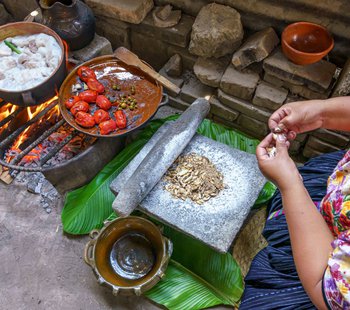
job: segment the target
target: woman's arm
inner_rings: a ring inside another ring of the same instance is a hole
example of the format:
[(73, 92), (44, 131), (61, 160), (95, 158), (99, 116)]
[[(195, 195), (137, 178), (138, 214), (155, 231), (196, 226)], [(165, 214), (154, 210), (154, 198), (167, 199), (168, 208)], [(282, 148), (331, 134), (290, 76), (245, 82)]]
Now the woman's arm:
[(332, 235), (323, 218), (316, 208), (303, 184), (302, 180), (294, 163), (288, 154), (288, 149), (289, 143), (282, 135), (278, 135), (278, 139), (276, 142), (276, 157), (269, 157), (265, 148), (275, 143), (270, 133), (259, 145), (257, 149), (257, 155), (259, 166), (264, 175), (278, 186), (281, 192), (283, 205), (286, 217), (291, 240), (293, 255), (299, 277), (307, 293), (314, 304), (320, 309), (327, 309), (322, 294), (322, 280), (324, 272), (327, 266), (328, 257), (332, 250), (331, 245), (333, 239)]

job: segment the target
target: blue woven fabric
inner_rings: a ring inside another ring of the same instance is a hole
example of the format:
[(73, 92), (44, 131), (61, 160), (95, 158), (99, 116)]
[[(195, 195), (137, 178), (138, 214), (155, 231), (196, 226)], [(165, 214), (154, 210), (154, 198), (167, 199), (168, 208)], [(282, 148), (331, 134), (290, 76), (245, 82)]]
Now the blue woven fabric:
[[(240, 308), (241, 310), (250, 309), (257, 309), (261, 310), (268, 309), (316, 309), (305, 292), (298, 277), (293, 259), (288, 230), (285, 216), (282, 214), (272, 218), (266, 222), (263, 234), (269, 245), (259, 252), (253, 260), (248, 274), (245, 279), (245, 289)], [(303, 178), (304, 184), (310, 195), (313, 201), (317, 202), (321, 201), (326, 192), (327, 179), (344, 155), (346, 151), (340, 151), (332, 153), (325, 154), (309, 160), (299, 171)], [(279, 191), (277, 191), (268, 204), (268, 215), (282, 208), (282, 199)]]

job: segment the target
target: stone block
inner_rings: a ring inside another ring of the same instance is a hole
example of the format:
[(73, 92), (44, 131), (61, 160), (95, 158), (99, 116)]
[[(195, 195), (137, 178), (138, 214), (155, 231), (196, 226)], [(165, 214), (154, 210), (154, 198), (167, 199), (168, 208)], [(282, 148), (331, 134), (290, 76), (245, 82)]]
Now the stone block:
[(349, 142), (349, 138), (336, 132), (325, 129), (319, 129), (315, 131), (313, 131), (312, 136), (331, 144), (334, 145), (341, 147), (346, 147)]
[(96, 24), (96, 32), (100, 35), (108, 39), (112, 46), (113, 50), (121, 46), (131, 49), (131, 45), (130, 30), (129, 26), (125, 23), (115, 19), (95, 16)]
[(244, 73), (255, 73), (262, 77), (263, 75), (263, 63), (261, 62), (256, 63), (251, 64), (245, 68), (244, 68), (241, 70), (240, 71)]
[(227, 106), (248, 116), (263, 122), (267, 123), (268, 120), (271, 114), (271, 113), (264, 110), (260, 108), (255, 106), (249, 102), (242, 100), (242, 99), (231, 96), (225, 93), (219, 89), (218, 92), (218, 97), (221, 103), (222, 103)]
[(148, 13), (150, 12), (154, 5), (153, 0), (85, 0), (86, 4), (92, 9), (95, 15), (109, 17), (118, 19), (122, 21), (128, 22), (133, 24), (137, 24), (141, 23)]
[(204, 84), (213, 87), (219, 87), (221, 79), (230, 61), (230, 58), (226, 56), (219, 58), (207, 58), (199, 57), (194, 65), (193, 69), (195, 74), (200, 81)]
[(109, 55), (113, 53), (112, 47), (110, 42), (105, 38), (95, 34), (93, 41), (87, 46), (79, 50), (69, 52), (69, 59), (73, 59), (75, 63), (76, 60), (78, 65), (79, 64), (89, 60), (96, 57), (104, 55)]
[(206, 5), (209, 1), (205, 0), (185, 1), (183, 0), (156, 0), (154, 1), (156, 5), (165, 5), (170, 3), (172, 5), (177, 8), (179, 8), (184, 12), (192, 16), (197, 16), (197, 15), (202, 7)]
[(298, 134), (295, 139), (297, 141), (302, 143), (306, 141), (305, 140), (308, 138), (308, 134), (304, 133), (300, 134)]
[(332, 93), (331, 97), (345, 96), (350, 94), (350, 57), (346, 62), (337, 81)]
[(272, 85), (265, 82), (261, 82), (257, 87), (255, 93), (255, 95), (253, 99), (253, 103), (258, 106), (260, 106), (266, 109), (274, 111), (281, 107), (285, 100), (286, 100), (288, 93), (288, 91), (283, 88), (278, 88)]
[(191, 39), (189, 49), (190, 53), (207, 58), (213, 57), (218, 58), (235, 51), (240, 46), (243, 35), (243, 27), (241, 21), (240, 14), (234, 9), (228, 6), (220, 5), (215, 3), (211, 3), (203, 7), (197, 16), (192, 28)]
[(295, 141), (292, 141), (289, 148), (289, 152), (294, 155), (299, 153), (301, 149), (302, 145), (302, 143), (298, 141), (294, 140)]
[(270, 27), (255, 33), (246, 40), (243, 44), (234, 54), (232, 58), (232, 63), (236, 69), (240, 70), (255, 62), (259, 62), (266, 58), (279, 43), (279, 39), (276, 33), (272, 27)]
[(303, 156), (308, 157), (306, 158), (311, 158), (316, 157), (323, 154), (324, 153), (313, 149), (307, 145), (303, 148)]
[(159, 6), (155, 8), (152, 12), (152, 16), (154, 23), (154, 25), (158, 27), (165, 28), (172, 27), (178, 24), (178, 23), (181, 18), (182, 13), (181, 10), (173, 10), (171, 5), (168, 4), (164, 6)]
[(233, 110), (228, 108), (228, 107), (223, 105), (215, 96), (212, 96), (209, 102), (211, 106), (210, 113), (219, 117), (226, 120), (227, 121), (232, 122), (238, 118), (239, 112)]
[(9, 12), (16, 21), (23, 21), (23, 19), (33, 11), (37, 9), (39, 5), (38, 6), (38, 1), (34, 0), (2, 0), (4, 1), (0, 1), (5, 7), (7, 11), (8, 12)]
[(231, 122), (219, 117), (215, 115), (212, 115), (211, 119), (216, 123), (223, 125), (240, 133), (241, 133), (250, 138), (260, 139), (264, 137), (260, 135), (258, 135), (255, 131), (255, 133), (251, 131), (246, 128), (244, 128), (237, 123), (237, 121)]
[(3, 25), (14, 21), (12, 16), (8, 13), (3, 4), (0, 3), (0, 25)]
[[(180, 88), (181, 88), (184, 82), (184, 79), (180, 77), (173, 77), (169, 76), (166, 72), (166, 67), (164, 66), (159, 72), (159, 74), (163, 76), (170, 81)], [(176, 95), (176, 93), (171, 92), (171, 90), (164, 88), (165, 91), (170, 95), (175, 97)]]
[(165, 64), (164, 68), (166, 73), (170, 76), (176, 78), (176, 77), (180, 77), (182, 73), (182, 60), (180, 55), (178, 54), (174, 54), (176, 55), (171, 56), (167, 63)]
[(288, 103), (298, 101), (305, 101), (306, 99), (301, 97), (294, 94), (289, 93), (285, 101), (285, 103)]
[(322, 153), (326, 153), (336, 151), (340, 149), (340, 148), (330, 144), (315, 137), (311, 136), (309, 136), (309, 138), (306, 143), (306, 147), (307, 146), (313, 149)]
[(203, 84), (194, 76), (193, 75), (183, 86), (180, 95), (181, 99), (189, 103), (191, 103), (198, 98), (206, 98), (208, 101), (213, 94), (214, 94), (215, 90), (214, 88), (208, 86)]
[(170, 106), (178, 109), (184, 111), (190, 106), (190, 104), (184, 101), (178, 96), (174, 97), (169, 95), (169, 104)]
[(150, 64), (156, 71), (160, 70), (168, 60), (167, 51), (167, 44), (162, 41), (132, 31), (131, 34), (131, 41), (132, 51), (136, 54), (143, 60)]
[(265, 72), (263, 80), (277, 87), (283, 87), (284, 83), (284, 81), (276, 77)]
[(243, 114), (239, 114), (241, 115), (238, 118), (237, 123), (244, 128), (248, 129), (251, 132), (255, 133), (256, 138), (257, 137), (262, 137), (266, 136), (269, 131), (268, 128), (267, 124), (258, 120), (254, 118), (249, 117)]
[(169, 45), (167, 51), (167, 55), (168, 57), (172, 57), (173, 55), (178, 54), (180, 55), (182, 59), (183, 69), (185, 69), (192, 70), (195, 63), (198, 57), (193, 55), (189, 53), (187, 48), (183, 48), (178, 46), (173, 45)]
[(279, 48), (278, 50), (265, 59), (263, 65), (264, 69), (267, 73), (283, 80), (291, 83), (297, 85), (304, 85), (310, 88), (315, 91), (321, 92), (326, 91), (329, 87), (336, 69), (335, 65), (329, 62), (322, 60), (316, 63), (305, 66), (296, 65), (288, 60), (283, 54)]
[(166, 28), (160, 28), (155, 25), (151, 14), (150, 12), (140, 25), (132, 25), (133, 31), (144, 34), (144, 35), (158, 39), (168, 43), (182, 47), (187, 47), (189, 42), (193, 23), (194, 23), (194, 18), (191, 16), (183, 14), (178, 24), (172, 27)]
[(259, 75), (255, 73), (244, 73), (239, 71), (234, 68), (231, 63), (227, 68), (221, 80), (220, 85), (220, 89), (227, 93), (240, 98), (248, 100), (252, 99), (254, 92), (259, 80)]

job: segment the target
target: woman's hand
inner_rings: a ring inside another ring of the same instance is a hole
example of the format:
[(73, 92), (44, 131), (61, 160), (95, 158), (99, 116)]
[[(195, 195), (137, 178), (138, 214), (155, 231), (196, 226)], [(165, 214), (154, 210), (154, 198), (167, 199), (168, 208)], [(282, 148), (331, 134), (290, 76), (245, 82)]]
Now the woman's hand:
[(313, 130), (319, 128), (323, 126), (323, 120), (322, 113), (324, 105), (324, 100), (311, 100), (309, 101), (302, 101), (289, 103), (284, 105), (273, 113), (270, 118), (268, 124), (272, 132), (276, 132), (279, 130), (286, 133), (289, 140), (293, 140), (296, 136), (296, 134), (304, 132)]
[[(286, 189), (296, 182), (296, 181), (300, 181), (300, 175), (293, 161), (289, 156), (288, 151), (289, 145), (290, 145), (285, 136), (281, 134), (277, 135), (277, 140), (274, 139), (272, 133), (271, 133), (259, 144), (256, 151), (256, 155), (258, 160), (259, 167), (264, 176), (275, 184), (282, 191)], [(276, 146), (276, 156), (270, 156), (266, 148), (274, 147), (272, 146)]]

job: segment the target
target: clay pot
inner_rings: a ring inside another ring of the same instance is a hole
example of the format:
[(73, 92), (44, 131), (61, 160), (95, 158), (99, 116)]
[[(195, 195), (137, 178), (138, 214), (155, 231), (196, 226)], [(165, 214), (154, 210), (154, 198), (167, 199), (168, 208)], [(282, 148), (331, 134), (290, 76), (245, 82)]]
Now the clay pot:
[(320, 60), (328, 54), (332, 49), (334, 45), (334, 41), (332, 37), (325, 27), (317, 24), (306, 22), (297, 22), (287, 26), (282, 33), (282, 50), (286, 57), (294, 63), (300, 65), (305, 65), (314, 63)]
[(42, 23), (46, 25), (58, 33), (61, 38), (66, 41), (71, 51), (72, 50), (78, 50), (88, 45), (93, 40), (95, 33), (95, 19), (92, 10), (83, 2), (79, 0), (63, 0), (59, 1), (51, 0), (41, 0), (39, 2), (42, 12)]
[(143, 218), (134, 216), (119, 218), (110, 222), (106, 222), (101, 231), (93, 230), (89, 235), (94, 239), (87, 243), (84, 254), (84, 259), (87, 264), (91, 266), (100, 284), (111, 288), (114, 295), (140, 295), (150, 289), (158, 283), (163, 276), (168, 264), (172, 251), (172, 243), (167, 238), (163, 237), (158, 227), (151, 222)]

